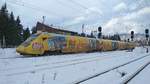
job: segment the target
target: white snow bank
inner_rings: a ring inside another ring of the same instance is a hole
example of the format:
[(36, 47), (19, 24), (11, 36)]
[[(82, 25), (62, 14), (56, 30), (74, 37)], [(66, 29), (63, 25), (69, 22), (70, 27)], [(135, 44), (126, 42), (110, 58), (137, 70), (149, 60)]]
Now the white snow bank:
[[(136, 48), (133, 52), (119, 51), (104, 52), (86, 53), (74, 54), (50, 56), (38, 57), (25, 58), (5, 59), (0, 59), (0, 84), (69, 84), (82, 78), (84, 78), (90, 75), (101, 72), (105, 70), (109, 69), (113, 67), (137, 58), (147, 54), (145, 49), (141, 48)], [(8, 49), (2, 50), (1, 48), (0, 52), (1, 52), (0, 56), (3, 57), (13, 57), (20, 56), (15, 51), (15, 49)], [(106, 75), (108, 76), (113, 77), (112, 75)], [(2, 52), (6, 51), (8, 54)], [(106, 76), (102, 77), (105, 78)]]

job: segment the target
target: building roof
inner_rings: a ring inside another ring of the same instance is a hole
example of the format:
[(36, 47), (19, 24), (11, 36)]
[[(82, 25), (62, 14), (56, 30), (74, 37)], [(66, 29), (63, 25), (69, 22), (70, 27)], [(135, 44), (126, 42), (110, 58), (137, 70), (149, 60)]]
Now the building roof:
[(49, 26), (39, 22), (38, 21), (36, 27), (38, 32), (39, 31), (40, 31), (53, 33), (64, 34), (77, 35), (79, 33), (75, 32), (61, 29), (58, 29), (58, 26), (57, 28), (52, 26)]

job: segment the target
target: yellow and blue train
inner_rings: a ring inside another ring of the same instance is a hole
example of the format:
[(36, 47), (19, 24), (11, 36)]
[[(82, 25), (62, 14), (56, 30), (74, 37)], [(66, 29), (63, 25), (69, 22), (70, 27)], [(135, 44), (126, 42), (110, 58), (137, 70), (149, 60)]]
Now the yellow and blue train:
[(130, 49), (134, 49), (135, 47), (134, 43), (128, 42), (124, 42), (111, 40), (99, 39), (86, 37), (76, 36), (64, 35), (52, 33), (42, 32), (41, 33), (37, 33), (32, 35), (24, 42), (19, 46), (17, 47), (16, 51), (21, 54), (26, 55), (37, 55), (35, 56), (47, 54), (60, 53), (75, 53), (84, 52), (101, 51), (106, 51), (119, 50)]

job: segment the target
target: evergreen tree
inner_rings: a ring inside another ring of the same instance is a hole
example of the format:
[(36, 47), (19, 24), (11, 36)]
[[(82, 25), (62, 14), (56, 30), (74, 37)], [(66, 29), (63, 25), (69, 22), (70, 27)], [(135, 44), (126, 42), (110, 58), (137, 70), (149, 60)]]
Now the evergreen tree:
[(94, 35), (93, 32), (91, 30), (91, 36), (93, 39)]
[(9, 22), (5, 24), (7, 24), (7, 29), (5, 29), (6, 33), (5, 32), (6, 44), (8, 46), (13, 46), (15, 43), (14, 39), (15, 41), (14, 37), (15, 39), (15, 30), (16, 32), (15, 28), (16, 26), (15, 25), (15, 21), (14, 16), (12, 11), (9, 17), (8, 21)]
[(37, 28), (35, 26), (31, 29), (32, 33), (33, 34), (37, 32)]
[(6, 47), (13, 46), (11, 47), (19, 45), (23, 40), (22, 39), (23, 26), (19, 23), (21, 22), (19, 17), (19, 15), (15, 21), (15, 18), (13, 13), (12, 11), (9, 15), (8, 13), (6, 4), (5, 4), (1, 7), (0, 12), (0, 41), (2, 45), (6, 44)]
[(30, 35), (30, 32), (29, 28), (25, 28), (27, 29), (23, 30), (23, 38), (24, 42)]
[(5, 44), (5, 43), (4, 39), (5, 41), (5, 36), (7, 31), (6, 31), (8, 27), (7, 25), (8, 21), (8, 13), (6, 3), (1, 7), (0, 12), (0, 40), (2, 45)]
[(10, 21), (14, 22), (15, 20), (14, 21), (14, 16), (13, 12), (11, 12), (10, 17)]
[(23, 40), (23, 27), (21, 23), (20, 18), (21, 17), (17, 16), (16, 22), (16, 26), (17, 30), (16, 28), (17, 37), (16, 35), (17, 39), (16, 37), (17, 42), (16, 43), (17, 45), (21, 43)]

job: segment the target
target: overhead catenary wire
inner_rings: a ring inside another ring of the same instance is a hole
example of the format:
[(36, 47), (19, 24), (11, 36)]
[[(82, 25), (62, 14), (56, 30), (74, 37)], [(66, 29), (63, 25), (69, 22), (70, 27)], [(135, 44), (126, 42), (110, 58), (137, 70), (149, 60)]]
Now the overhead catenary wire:
[(88, 9), (88, 8), (77, 2), (73, 0), (67, 0), (79, 6), (84, 9)]
[[(102, 15), (99, 11), (96, 11), (89, 8), (91, 7), (87, 7), (81, 4), (80, 3), (73, 0), (68, 0), (69, 2), (74, 4), (75, 5), (80, 7), (85, 10), (86, 10), (97, 13), (99, 18), (101, 18), (101, 14)], [(75, 25), (73, 24), (68, 24), (70, 25), (66, 25), (63, 27), (69, 27)], [(84, 14), (79, 15), (82, 16), (88, 15), (88, 13), (84, 13)], [(77, 17), (75, 17), (74, 17), (69, 20), (73, 20), (75, 18)], [(77, 23), (80, 24), (86, 24), (84, 23)], [(78, 15), (77, 18), (78, 16), (79, 17)]]
[[(16, 1), (16, 0), (15, 1), (5, 0), (6, 3), (9, 3), (9, 5), (15, 5), (24, 7), (32, 9), (40, 13), (43, 12), (41, 13), (46, 13), (47, 15), (51, 15), (57, 17), (58, 15), (61, 19), (64, 19), (62, 15), (63, 14), (57, 14), (56, 12), (52, 12), (44, 9), (35, 5), (24, 2), (20, 1)], [(45, 16), (44, 14), (43, 16)], [(41, 17), (42, 17), (42, 16), (41, 15)], [(46, 17), (47, 17), (47, 16), (46, 15)], [(60, 17), (60, 16), (61, 16), (62, 17)]]
[[(50, 15), (57, 17), (58, 15), (61, 19), (64, 19), (62, 15), (63, 14), (59, 14), (55, 12), (50, 11), (40, 7), (36, 6), (37, 5), (27, 3), (27, 2), (15, 0), (16, 1), (4, 0), (12, 4), (19, 6), (21, 6), (33, 9), (33, 10), (37, 10), (35, 11), (42, 13), (40, 12), (45, 13), (47, 14)], [(73, 0), (70, 1), (71, 0), (69, 0), (71, 3), (76, 5), (77, 6), (82, 8), (88, 10), (89, 8)], [(73, 16), (75, 17), (72, 17), (68, 20), (69, 19), (65, 20), (68, 21), (72, 20), (77, 17), (79, 16)], [(63, 4), (62, 2), (58, 0), (59, 3), (60, 4), (62, 4), (62, 6), (66, 6), (64, 2)], [(88, 11), (96, 12), (97, 14), (101, 14), (99, 12), (91, 10)], [(68, 4), (68, 7), (71, 9), (74, 9), (74, 7), (71, 7), (70, 5), (70, 8)], [(81, 14), (84, 15), (86, 14)], [(45, 16), (44, 14), (43, 16)], [(79, 12), (79, 14), (80, 14), (80, 13)], [(42, 16), (41, 15), (41, 17), (42, 17)], [(47, 17), (47, 16), (46, 15), (46, 17)], [(60, 16), (61, 16), (62, 17), (60, 17)], [(65, 24), (65, 26), (66, 26), (66, 25)], [(56, 1), (57, 1), (57, 0), (56, 0)]]
[(44, 13), (55, 16), (60, 16), (60, 14), (55, 13), (48, 10), (42, 8), (34, 5), (32, 4), (27, 3), (19, 1), (14, 1), (6, 0), (6, 3), (10, 3), (16, 5), (28, 8), (35, 10), (37, 10), (35, 11), (42, 13), (40, 12)]
[[(89, 8), (73, 0), (67, 0), (79, 6), (84, 9), (88, 10), (89, 9)], [(90, 11), (98, 13), (100, 15), (102, 14), (98, 12), (93, 10), (89, 10)]]
[(82, 10), (76, 7), (74, 7), (69, 4), (64, 3), (62, 0), (54, 0), (61, 5), (73, 10), (73, 11), (76, 10), (76, 12), (80, 11)]
[[(12, 1), (6, 0), (5, 4), (6, 3), (8, 3), (10, 5), (14, 5), (21, 6), (27, 8), (29, 8), (36, 11), (40, 13), (46, 13), (48, 15), (42, 15), (41, 17), (42, 19), (42, 16), (46, 16), (46, 17), (51, 19), (51, 17), (56, 17), (61, 16), (60, 19), (60, 20), (63, 19), (63, 16), (59, 14), (46, 10), (36, 6), (32, 4), (32, 5), (24, 2)], [(50, 15), (52, 16), (49, 16)]]
[[(40, 11), (41, 12), (45, 11), (43, 12), (47, 13), (51, 13), (51, 15), (56, 15), (60, 16), (61, 15), (62, 17), (62, 14), (58, 14), (55, 12), (50, 11), (42, 8), (35, 5), (31, 4), (21, 1), (14, 0), (16, 1), (4, 0), (13, 4), (14, 4), (26, 7), (36, 10)], [(73, 0), (69, 0), (69, 1), (77, 6), (77, 5), (82, 8), (88, 10), (86, 9), (90, 9), (88, 7), (84, 6), (81, 4)], [(65, 6), (68, 4), (65, 5), (65, 3), (63, 3), (59, 0), (57, 0), (55, 1), (59, 2), (59, 4), (63, 5), (61, 6)], [(91, 10), (88, 11), (92, 11), (100, 14), (101, 13)], [(68, 5), (68, 7), (74, 9), (73, 7)]]
[[(56, 16), (62, 16), (62, 14), (59, 14), (55, 12), (51, 11), (48, 10), (33, 4), (28, 3), (20, 0), (21, 1), (13, 0), (14, 1), (8, 0), (4, 0), (6, 1), (13, 4), (20, 6), (22, 6), (33, 9), (33, 10), (37, 10), (37, 11), (46, 13), (52, 15), (56, 15), (54, 16), (58, 15)], [(78, 10), (76, 6), (74, 9), (74, 7), (67, 5), (69, 4), (61, 3), (63, 2), (59, 0), (55, 0), (57, 3), (63, 6), (67, 6), (66, 7), (73, 10), (73, 12), (75, 8), (78, 13), (79, 13), (80, 10), (79, 9)], [(64, 13), (64, 15), (65, 15), (65, 14)]]

